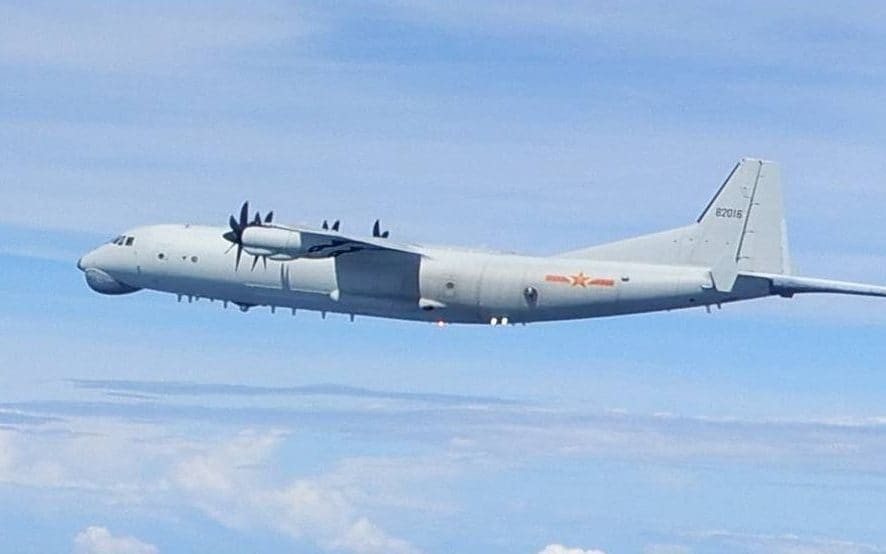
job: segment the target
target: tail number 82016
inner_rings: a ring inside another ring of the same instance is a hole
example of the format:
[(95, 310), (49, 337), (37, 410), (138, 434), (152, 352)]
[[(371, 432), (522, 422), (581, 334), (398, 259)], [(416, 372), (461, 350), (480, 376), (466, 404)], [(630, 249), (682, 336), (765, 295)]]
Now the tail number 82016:
[(727, 218), (742, 219), (744, 214), (743, 215), (743, 210), (739, 209), (729, 208), (716, 208), (715, 216), (719, 218)]

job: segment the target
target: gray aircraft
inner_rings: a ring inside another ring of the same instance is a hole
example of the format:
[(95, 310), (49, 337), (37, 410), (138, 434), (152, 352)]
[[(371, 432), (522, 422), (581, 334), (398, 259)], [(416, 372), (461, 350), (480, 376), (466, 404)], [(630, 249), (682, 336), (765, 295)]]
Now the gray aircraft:
[(791, 297), (799, 293), (832, 293), (886, 297), (886, 287), (795, 276), (791, 274), (778, 166), (771, 162), (747, 158), (740, 161), (693, 225), (550, 256), (535, 256), (416, 245), (392, 240), (376, 221), (371, 237), (340, 232), (339, 221), (316, 228), (275, 224), (272, 213), (250, 217), (248, 204), (244, 204), (238, 218), (231, 216), (228, 228), (192, 225), (158, 225), (135, 228), (83, 256), (77, 263), (92, 290), (105, 294), (127, 294), (144, 288), (176, 294), (180, 300), (205, 298), (235, 304), (243, 311), (258, 306), (328, 312), (434, 322), (503, 325), (597, 317), (716, 305), (769, 296)]

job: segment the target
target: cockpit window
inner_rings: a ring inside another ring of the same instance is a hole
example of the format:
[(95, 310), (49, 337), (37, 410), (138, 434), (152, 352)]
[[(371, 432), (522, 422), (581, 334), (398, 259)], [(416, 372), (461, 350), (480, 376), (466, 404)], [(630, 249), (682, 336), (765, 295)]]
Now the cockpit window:
[(119, 245), (132, 246), (136, 237), (121, 235), (114, 238), (111, 242), (111, 244)]

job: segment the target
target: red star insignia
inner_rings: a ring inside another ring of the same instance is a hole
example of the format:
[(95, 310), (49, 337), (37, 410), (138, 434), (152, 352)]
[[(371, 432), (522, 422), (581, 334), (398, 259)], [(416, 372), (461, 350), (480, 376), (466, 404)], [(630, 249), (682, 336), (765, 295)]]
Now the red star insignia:
[(590, 281), (590, 277), (586, 276), (583, 272), (576, 275), (570, 276), (571, 283), (573, 287), (579, 287), (586, 288), (589, 281)]

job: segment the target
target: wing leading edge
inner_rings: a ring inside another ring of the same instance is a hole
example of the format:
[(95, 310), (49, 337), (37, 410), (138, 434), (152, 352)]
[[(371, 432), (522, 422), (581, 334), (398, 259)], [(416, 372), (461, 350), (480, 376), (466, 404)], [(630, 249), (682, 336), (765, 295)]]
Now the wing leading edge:
[(319, 230), (303, 227), (273, 224), (246, 228), (243, 234), (243, 243), (246, 251), (250, 254), (285, 259), (306, 258), (310, 259), (335, 258), (343, 255), (361, 252), (385, 252), (416, 256), (422, 256), (424, 252), (411, 246), (393, 241), (382, 236), (374, 237), (359, 237), (343, 234), (335, 230)]
[(295, 228), (289, 229), (300, 233), (308, 246), (305, 257), (312, 258), (336, 257), (344, 254), (368, 251), (374, 251), (393, 252), (421, 256), (422, 252), (408, 245), (395, 242), (386, 238), (354, 237), (334, 232), (327, 232)]

